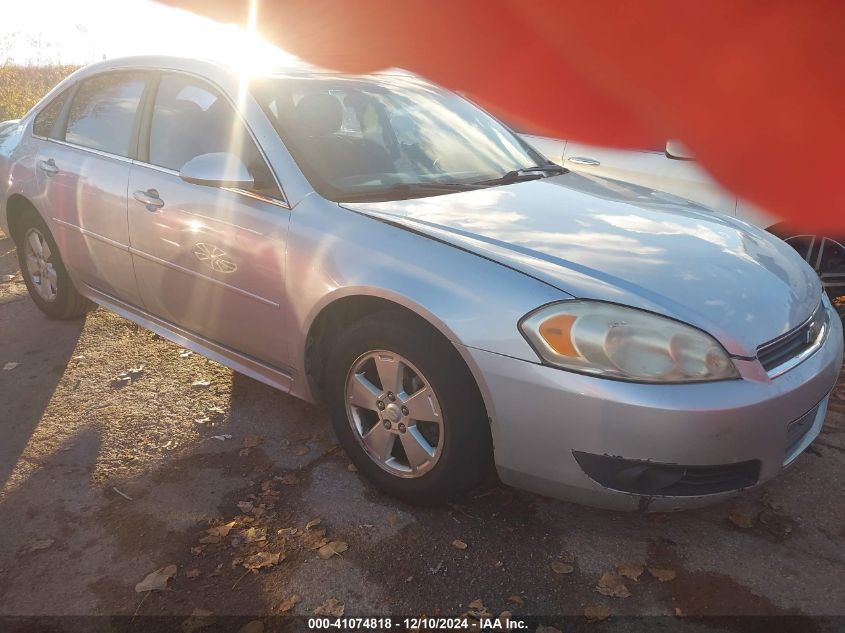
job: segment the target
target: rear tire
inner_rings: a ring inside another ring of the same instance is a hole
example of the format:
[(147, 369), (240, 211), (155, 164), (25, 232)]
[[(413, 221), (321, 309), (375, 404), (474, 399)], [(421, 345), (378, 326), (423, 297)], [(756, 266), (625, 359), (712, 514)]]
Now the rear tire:
[(56, 320), (66, 320), (77, 319), (93, 308), (94, 304), (80, 294), (73, 285), (62, 260), (56, 243), (44, 220), (33, 210), (28, 210), (17, 222), (14, 232), (20, 269), (30, 295), (36, 305), (48, 318)]
[(352, 325), (334, 344), (328, 360), (325, 395), (331, 419), (341, 444), (359, 471), (386, 493), (412, 503), (438, 504), (460, 496), (482, 483), (492, 474), (492, 444), (488, 419), (477, 385), (463, 360), (451, 344), (432, 328), (400, 312), (381, 312), (364, 318)]

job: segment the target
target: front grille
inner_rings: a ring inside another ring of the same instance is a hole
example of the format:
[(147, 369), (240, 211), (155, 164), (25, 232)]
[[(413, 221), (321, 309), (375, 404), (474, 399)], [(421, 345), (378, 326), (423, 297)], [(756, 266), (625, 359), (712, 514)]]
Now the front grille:
[(766, 371), (770, 372), (800, 355), (804, 352), (816, 346), (825, 333), (828, 325), (828, 315), (823, 303), (820, 303), (812, 316), (799, 326), (786, 334), (758, 347), (757, 357)]

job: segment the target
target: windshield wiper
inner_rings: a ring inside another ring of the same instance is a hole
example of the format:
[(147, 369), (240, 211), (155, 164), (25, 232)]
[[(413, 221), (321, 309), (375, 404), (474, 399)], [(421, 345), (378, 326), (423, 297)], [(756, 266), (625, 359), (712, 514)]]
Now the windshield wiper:
[(372, 189), (350, 192), (344, 194), (341, 201), (351, 202), (356, 201), (370, 201), (375, 199), (384, 200), (420, 197), (478, 189), (482, 185), (474, 183), (427, 182), (419, 183), (397, 183), (384, 188)]
[(549, 173), (556, 175), (566, 173), (568, 170), (554, 163), (549, 163), (542, 165), (528, 167), (510, 171), (499, 177), (474, 183), (477, 185), (488, 185), (509, 184), (519, 182), (539, 179), (547, 177)]

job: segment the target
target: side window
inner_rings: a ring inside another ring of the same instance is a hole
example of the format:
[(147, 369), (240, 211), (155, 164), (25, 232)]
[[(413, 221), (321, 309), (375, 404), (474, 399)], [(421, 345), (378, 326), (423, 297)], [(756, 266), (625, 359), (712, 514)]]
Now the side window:
[(85, 80), (78, 88), (70, 107), (65, 138), (66, 142), (123, 156), (128, 156), (135, 117), (145, 85), (145, 76), (135, 73), (108, 73)]
[(227, 152), (238, 156), (251, 172), (256, 183), (255, 192), (270, 196), (277, 197), (281, 195), (263, 158), (231, 105), (211, 86), (191, 78), (174, 75), (164, 75), (160, 81), (154, 104), (150, 128), (149, 151), (149, 162), (154, 165), (178, 171), (191, 159), (206, 153)]
[(67, 100), (68, 89), (58, 96), (53, 99), (47, 106), (42, 109), (36, 117), (33, 126), (33, 134), (37, 136), (49, 138), (61, 138), (61, 132), (53, 129), (62, 111)]

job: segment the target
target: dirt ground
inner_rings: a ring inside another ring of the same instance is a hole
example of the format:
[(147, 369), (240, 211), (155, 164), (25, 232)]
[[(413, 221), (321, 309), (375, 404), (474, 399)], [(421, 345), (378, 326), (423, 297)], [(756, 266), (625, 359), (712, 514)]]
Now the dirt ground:
[[(632, 631), (641, 622), (666, 630), (740, 629), (751, 620), (697, 621), (693, 616), (845, 616), (845, 393), (835, 393), (825, 429), (813, 446), (779, 479), (727, 503), (702, 510), (666, 515), (623, 514), (580, 507), (496, 486), (455, 505), (431, 509), (408, 506), (379, 494), (350, 466), (322, 412), (168, 342), (101, 308), (79, 322), (52, 322), (42, 317), (27, 296), (11, 241), (0, 233), (0, 616), (126, 616), (122, 623), (150, 623), (149, 616), (178, 616), (182, 632), (235, 614), (276, 626), (267, 616), (343, 612), (345, 616), (382, 615), (437, 616), (510, 612), (515, 616), (583, 615), (586, 608), (606, 608), (611, 618), (595, 625), (577, 621), (557, 628), (601, 631), (615, 622)], [(781, 630), (835, 630), (845, 619), (776, 619)], [(177, 568), (163, 591), (137, 592), (135, 586), (153, 571), (172, 565)], [(596, 590), (604, 573), (620, 571), (628, 575), (605, 576), (606, 596)], [(56, 631), (73, 619), (54, 621)], [(625, 616), (665, 616), (644, 620)]]

